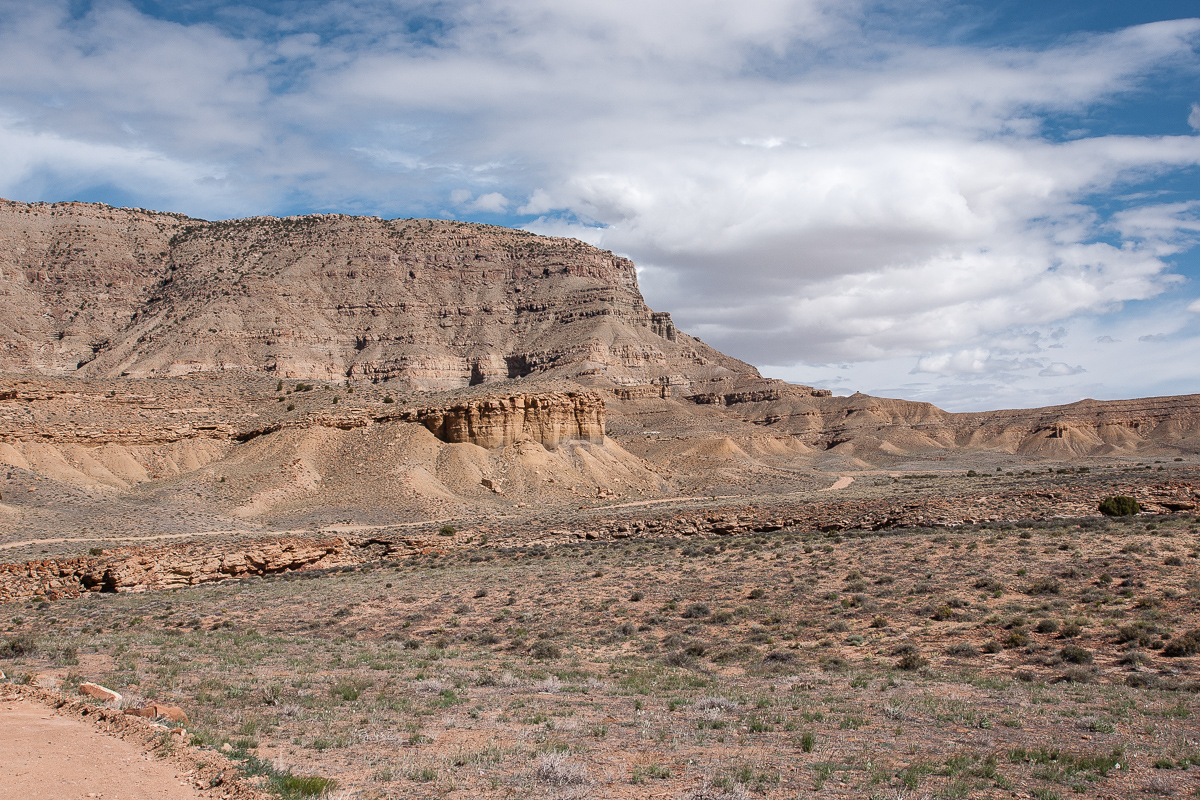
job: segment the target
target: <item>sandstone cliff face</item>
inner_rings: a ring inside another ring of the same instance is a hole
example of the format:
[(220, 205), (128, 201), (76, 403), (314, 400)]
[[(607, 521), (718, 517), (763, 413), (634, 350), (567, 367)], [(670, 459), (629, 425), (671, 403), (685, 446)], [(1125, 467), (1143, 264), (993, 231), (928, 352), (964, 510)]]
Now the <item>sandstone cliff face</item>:
[(173, 215), (79, 203), (25, 204), (0, 203), (0, 289), (6, 300), (0, 315), (0, 368), (97, 377), (150, 377), (245, 369), (303, 379), (399, 380), (420, 389), (452, 388), (548, 372), (598, 375), (622, 385), (657, 382), (687, 386), (714, 374), (758, 375), (753, 367), (727, 357), (675, 329), (668, 313), (652, 312), (641, 299), (632, 262), (580, 242), (475, 224), (424, 220), (387, 220), (336, 215), (209, 222)]
[(489, 449), (504, 447), (525, 438), (534, 441), (549, 449), (554, 449), (564, 440), (578, 440), (601, 443), (605, 434), (605, 405), (598, 394), (569, 392), (513, 395), (506, 397), (491, 397), (465, 401), (441, 408), (425, 408), (407, 412), (402, 418), (418, 421), (440, 440), (449, 443), (470, 443)]

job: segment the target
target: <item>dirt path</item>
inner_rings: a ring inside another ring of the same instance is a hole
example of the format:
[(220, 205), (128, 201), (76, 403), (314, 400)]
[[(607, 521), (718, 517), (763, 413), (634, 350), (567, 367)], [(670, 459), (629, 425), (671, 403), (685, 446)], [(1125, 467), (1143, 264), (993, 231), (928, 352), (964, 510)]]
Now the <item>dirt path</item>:
[(821, 491), (829, 491), (838, 490), (846, 488), (853, 483), (855, 479), (849, 476), (841, 476), (830, 486), (820, 490)]
[(204, 531), (185, 533), (121, 537), (62, 537), (27, 540), (0, 545), (0, 550), (12, 549), (30, 545), (76, 542), (118, 543), (175, 539), (241, 534), (260, 535), (265, 532), (259, 531), (237, 530), (224, 530), (220, 531)]
[(130, 742), (99, 732), (87, 723), (57, 714), (47, 706), (25, 699), (5, 698), (0, 701), (0, 800), (73, 800), (85, 798), (102, 798), (106, 800), (205, 800), (221, 794), (203, 793), (189, 785), (174, 765), (155, 759)]

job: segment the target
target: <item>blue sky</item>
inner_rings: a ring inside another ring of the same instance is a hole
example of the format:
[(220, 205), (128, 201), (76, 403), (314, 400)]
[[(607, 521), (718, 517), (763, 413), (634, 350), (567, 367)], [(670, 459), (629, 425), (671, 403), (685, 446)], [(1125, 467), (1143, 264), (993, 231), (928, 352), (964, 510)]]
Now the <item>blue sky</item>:
[(698, 0), (334, 2), (0, 2), (0, 195), (16, 200), (88, 200), (184, 212), (207, 218), (319, 212), (459, 218), (582, 238), (635, 259), (649, 305), (673, 312), (681, 328), (775, 376), (834, 389), (926, 400), (956, 411), (1200, 391), (1200, 24), (1193, 2), (924, 2), (849, 0)]

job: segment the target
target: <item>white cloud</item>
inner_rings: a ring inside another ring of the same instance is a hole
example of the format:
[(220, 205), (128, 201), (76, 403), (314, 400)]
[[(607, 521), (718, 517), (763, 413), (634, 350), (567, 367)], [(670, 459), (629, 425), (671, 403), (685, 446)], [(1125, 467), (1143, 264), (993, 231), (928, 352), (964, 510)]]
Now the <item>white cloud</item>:
[(1188, 118), (1189, 125), (1195, 130), (1200, 131), (1200, 104), (1192, 104)]
[(1037, 373), (1041, 377), (1062, 377), (1076, 375), (1087, 371), (1081, 366), (1072, 367), (1063, 362), (1054, 362)]
[[(1113, 318), (1132, 302), (1168, 296), (1181, 284), (1168, 261), (1200, 240), (1200, 200), (1134, 195), (1154, 179), (1200, 163), (1198, 136), (1110, 136), (1078, 131), (1068, 141), (1054, 138), (1049, 120), (1081, 116), (1140, 88), (1151, 73), (1197, 67), (1200, 20), (1173, 20), (1104, 34), (1082, 34), (1040, 47), (976, 47), (871, 27), (871, 5), (829, 0), (580, 0), (453, 0), (392, 5), (372, 2), (288, 5), (287, 17), (242, 9), (242, 28), (154, 21), (123, 3), (94, 4), (84, 20), (70, 20), (65, 0), (34, 4), (0, 0), (0, 191), (19, 198), (108, 184), (151, 205), (210, 215), (326, 209), (402, 215), (436, 213), (449, 200), (458, 213), (537, 215), (530, 230), (575, 236), (636, 258), (648, 301), (723, 350), (783, 370), (846, 362), (855, 376), (916, 394), (955, 382), (976, 382), (955, 398), (963, 404), (1018, 383), (1024, 393), (1069, 392), (1066, 369), (1109, 375), (1080, 354), (1107, 335), (1113, 347), (1147, 333), (1145, 329), (1114, 336), (1076, 321)], [(912, 19), (945, 9), (898, 0), (893, 10)], [(1109, 217), (1095, 197), (1127, 196), (1126, 209)]]
[(1194, 313), (1200, 313), (1200, 298), (1191, 302), (1186, 308), (1187, 311)]
[(1167, 341), (1168, 337), (1164, 334), (1159, 333), (1157, 334), (1150, 334), (1139, 336), (1137, 341), (1145, 343), (1155, 343)]
[(509, 204), (509, 200), (502, 194), (498, 192), (490, 192), (475, 199), (469, 206), (473, 209), (479, 211), (493, 213), (503, 213), (507, 208)]

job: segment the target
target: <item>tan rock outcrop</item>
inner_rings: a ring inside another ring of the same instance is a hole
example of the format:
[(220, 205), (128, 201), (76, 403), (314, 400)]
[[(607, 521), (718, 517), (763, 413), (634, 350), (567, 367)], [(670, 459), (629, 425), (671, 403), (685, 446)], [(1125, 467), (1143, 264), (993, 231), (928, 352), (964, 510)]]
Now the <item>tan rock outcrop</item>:
[(407, 412), (401, 417), (420, 422), (441, 441), (452, 443), (472, 443), (488, 449), (500, 448), (526, 438), (538, 442), (548, 449), (555, 449), (563, 440), (580, 440), (601, 443), (605, 434), (605, 407), (602, 399), (596, 393), (558, 393), (526, 394), (470, 400), (439, 408), (423, 408)]
[(80, 695), (88, 696), (106, 702), (119, 703), (123, 700), (123, 696), (119, 693), (97, 684), (89, 682), (80, 683), (79, 690)]

